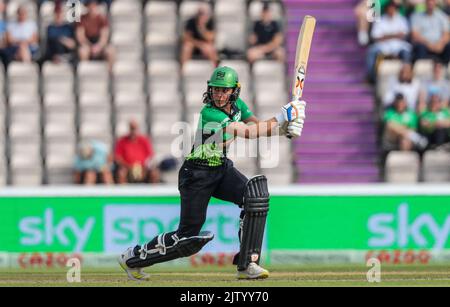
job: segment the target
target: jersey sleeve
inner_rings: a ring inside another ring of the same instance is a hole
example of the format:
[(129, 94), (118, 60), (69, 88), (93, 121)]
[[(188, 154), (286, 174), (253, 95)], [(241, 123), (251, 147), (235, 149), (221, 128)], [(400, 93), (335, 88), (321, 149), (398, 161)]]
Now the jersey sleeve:
[(243, 121), (253, 116), (254, 115), (243, 100), (239, 98), (237, 101), (237, 105), (238, 107), (241, 111), (241, 120)]

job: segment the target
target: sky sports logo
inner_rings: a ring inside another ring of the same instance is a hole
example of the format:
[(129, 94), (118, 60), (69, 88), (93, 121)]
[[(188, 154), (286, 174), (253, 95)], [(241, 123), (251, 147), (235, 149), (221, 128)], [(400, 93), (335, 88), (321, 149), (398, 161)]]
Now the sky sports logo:
[[(155, 236), (163, 232), (169, 232), (177, 229), (179, 218), (179, 205), (131, 205), (121, 204), (119, 205), (107, 205), (103, 207), (103, 223), (94, 216), (72, 216), (62, 215), (56, 208), (46, 208), (39, 216), (28, 216), (20, 219), (18, 224), (20, 245), (29, 247), (33, 250), (45, 251), (49, 250), (79, 252), (90, 250), (112, 253), (121, 252), (130, 246), (146, 243)], [(215, 234), (214, 240), (206, 245), (202, 251), (207, 252), (236, 252), (239, 248), (238, 234), (240, 209), (233, 205), (209, 205), (208, 214), (203, 229), (211, 231)], [(104, 234), (99, 234), (100, 230)]]

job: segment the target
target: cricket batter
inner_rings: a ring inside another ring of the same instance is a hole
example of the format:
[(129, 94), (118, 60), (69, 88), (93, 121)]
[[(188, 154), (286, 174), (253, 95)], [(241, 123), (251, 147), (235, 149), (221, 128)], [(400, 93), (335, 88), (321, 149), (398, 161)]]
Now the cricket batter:
[(202, 109), (194, 145), (191, 152), (186, 158), (180, 169), (178, 185), (181, 201), (181, 210), (179, 226), (176, 231), (161, 234), (142, 246), (130, 247), (119, 256), (118, 262), (132, 280), (140, 280), (149, 278), (141, 269), (155, 264), (193, 255), (200, 251), (203, 246), (213, 239), (213, 233), (201, 230), (206, 218), (207, 208), (211, 197), (234, 203), (242, 209), (239, 234), (240, 250), (235, 256), (233, 262), (237, 267), (237, 278), (242, 279), (254, 279), (267, 278), (270, 273), (259, 265), (266, 218), (269, 208), (269, 196), (266, 176), (260, 175), (248, 179), (233, 166), (233, 162), (227, 158), (227, 147), (236, 137), (249, 138), (267, 137), (280, 134), (298, 138), (301, 134), (305, 117), (305, 101), (293, 101), (281, 108), (281, 112), (267, 121), (259, 121), (239, 97), (241, 89), (237, 73), (229, 67), (217, 67), (207, 83), (207, 91), (203, 97), (205, 105)]

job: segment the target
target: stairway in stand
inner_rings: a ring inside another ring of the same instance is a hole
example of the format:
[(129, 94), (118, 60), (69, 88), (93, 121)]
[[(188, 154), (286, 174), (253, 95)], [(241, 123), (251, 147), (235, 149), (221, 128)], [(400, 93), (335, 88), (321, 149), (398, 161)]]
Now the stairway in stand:
[(367, 183), (380, 181), (378, 162), (379, 154), (376, 140), (377, 126), (375, 112), (375, 103), (372, 89), (364, 82), (365, 72), (365, 50), (358, 45), (356, 34), (355, 19), (353, 14), (354, 0), (284, 0), (287, 18), (286, 41), (287, 49), (288, 73), (292, 74), (295, 62), (295, 54), (298, 34), (304, 15), (312, 15), (317, 19), (317, 23), (309, 60), (305, 85), (304, 98), (307, 102), (307, 117), (302, 137), (295, 141), (293, 148), (299, 183)]

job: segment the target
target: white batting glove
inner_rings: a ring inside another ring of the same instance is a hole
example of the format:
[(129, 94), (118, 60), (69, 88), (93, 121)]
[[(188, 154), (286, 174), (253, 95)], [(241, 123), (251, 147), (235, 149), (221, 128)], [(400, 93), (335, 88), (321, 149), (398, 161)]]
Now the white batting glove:
[(292, 138), (296, 138), (301, 136), (304, 123), (304, 120), (300, 118), (298, 118), (293, 121), (288, 123), (287, 130), (287, 136)]
[(298, 118), (305, 119), (305, 114), (306, 102), (303, 100), (294, 100), (287, 104), (281, 108), (281, 113), (276, 116), (276, 118), (280, 126), (282, 126), (285, 122), (289, 122), (293, 121)]

